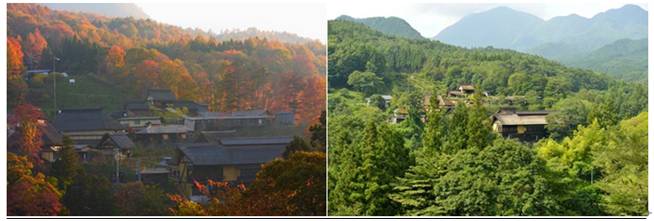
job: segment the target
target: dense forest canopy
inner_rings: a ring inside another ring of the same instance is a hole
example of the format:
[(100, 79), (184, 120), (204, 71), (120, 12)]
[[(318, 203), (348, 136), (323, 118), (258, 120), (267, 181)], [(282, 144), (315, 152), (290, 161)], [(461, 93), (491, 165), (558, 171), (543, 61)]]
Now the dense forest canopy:
[[(588, 70), (567, 67), (541, 57), (508, 50), (489, 48), (467, 49), (428, 40), (414, 40), (386, 35), (363, 25), (345, 21), (329, 21), (329, 97), (328, 101), (329, 127), (329, 213), (335, 215), (620, 215), (647, 215), (647, 179), (647, 86), (643, 83), (630, 83)], [(549, 111), (546, 129), (550, 136), (535, 142), (527, 142), (505, 137), (491, 130), (491, 114), (496, 113), (504, 104), (492, 100), (520, 96), (525, 100), (512, 106), (518, 110)], [(451, 109), (441, 108), (435, 98), (464, 84), (472, 84), (478, 91)], [(397, 124), (391, 121), (401, 113), (405, 119)], [(386, 103), (382, 95), (391, 95), (390, 105)]]
[[(272, 111), (290, 111), (294, 106), (297, 110), (296, 118), (305, 123), (316, 123), (324, 106), (325, 64), (325, 46), (317, 41), (307, 41), (288, 43), (267, 37), (277, 36), (268, 32), (265, 37), (251, 37), (234, 40), (220, 40), (210, 33), (184, 29), (147, 19), (119, 18), (109, 18), (95, 15), (51, 10), (44, 6), (32, 4), (8, 4), (8, 38), (22, 48), (25, 69), (49, 69), (56, 65), (57, 72), (66, 72), (74, 76), (92, 75), (125, 91), (124, 97), (140, 98), (148, 88), (169, 88), (179, 98), (208, 104), (212, 111), (231, 111), (258, 108), (265, 108)], [(21, 91), (24, 86), (17, 78), (10, 88), (10, 94), (26, 97)], [(31, 100), (46, 100), (42, 97)]]

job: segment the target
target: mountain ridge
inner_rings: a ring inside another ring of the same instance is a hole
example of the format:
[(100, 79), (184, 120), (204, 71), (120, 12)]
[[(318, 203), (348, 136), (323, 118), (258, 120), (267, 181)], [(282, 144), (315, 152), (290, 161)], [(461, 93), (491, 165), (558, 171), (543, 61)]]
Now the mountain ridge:
[(346, 15), (342, 15), (338, 17), (337, 16), (336, 20), (344, 20), (357, 23), (363, 24), (373, 29), (392, 36), (399, 37), (403, 37), (413, 39), (423, 39), (424, 37), (408, 23), (408, 22), (401, 18), (393, 16), (387, 17), (378, 17), (356, 18)]

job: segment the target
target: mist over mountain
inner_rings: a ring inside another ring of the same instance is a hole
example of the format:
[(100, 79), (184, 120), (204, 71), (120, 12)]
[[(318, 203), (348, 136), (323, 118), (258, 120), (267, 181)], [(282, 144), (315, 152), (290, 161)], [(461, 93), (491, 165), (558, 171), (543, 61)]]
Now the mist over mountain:
[[(514, 48), (519, 37), (533, 28), (533, 27), (542, 25), (545, 21), (538, 17), (530, 14), (514, 10), (507, 7), (499, 7), (484, 12), (472, 14), (464, 17), (455, 24), (446, 28), (434, 38), (445, 43), (468, 47), (481, 47), (492, 46), (500, 48)], [(529, 41), (526, 37), (524, 41)]]
[(79, 12), (95, 14), (101, 15), (109, 17), (132, 17), (136, 19), (145, 19), (150, 17), (139, 7), (135, 4), (131, 3), (44, 3), (42, 4), (54, 10), (60, 10), (74, 12)]
[(626, 5), (618, 9), (612, 9), (598, 14), (590, 18), (585, 18), (575, 14), (555, 17), (546, 21), (533, 15), (506, 7), (500, 7), (466, 16), (456, 23), (444, 29), (433, 38), (447, 43), (467, 47), (484, 47), (489, 46), (514, 49), (542, 54), (547, 54), (550, 47), (559, 47), (566, 45), (575, 44), (578, 48), (588, 52), (620, 39), (639, 39), (647, 37), (647, 11), (635, 5)]
[[(588, 64), (588, 62), (583, 62), (579, 59), (586, 56), (590, 60), (596, 61), (602, 59), (595, 57), (597, 53), (604, 54), (606, 49), (599, 49), (611, 44), (622, 45), (626, 42), (616, 42), (620, 40), (635, 40), (647, 38), (647, 11), (636, 5), (626, 5), (620, 8), (611, 9), (588, 18), (573, 14), (565, 16), (558, 16), (547, 20), (543, 20), (533, 15), (505, 7), (500, 7), (466, 16), (456, 23), (446, 28), (433, 38), (442, 42), (465, 47), (486, 47), (507, 48), (538, 55), (567, 64)], [(615, 59), (631, 59), (635, 58), (622, 48), (611, 47), (622, 52), (609, 56)], [(616, 74), (616, 68), (594, 68), (590, 66), (584, 66), (596, 70), (611, 70), (609, 74)], [(647, 48), (646, 41), (643, 47), (646, 52)], [(635, 64), (642, 64), (642, 62), (628, 62)], [(644, 52), (645, 61), (648, 55)], [(643, 69), (642, 65), (637, 69)]]
[(355, 18), (346, 15), (342, 15), (335, 19), (340, 20), (344, 20), (358, 23), (363, 24), (373, 29), (381, 32), (388, 35), (399, 37), (403, 37), (413, 39), (421, 39), (423, 38), (419, 32), (412, 27), (409, 23), (402, 19), (397, 17), (379, 17), (359, 18)]

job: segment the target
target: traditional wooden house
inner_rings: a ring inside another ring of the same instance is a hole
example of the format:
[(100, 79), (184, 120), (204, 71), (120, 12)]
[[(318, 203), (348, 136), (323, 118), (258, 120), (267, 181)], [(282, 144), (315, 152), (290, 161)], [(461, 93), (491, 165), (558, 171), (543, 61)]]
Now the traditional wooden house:
[(140, 181), (144, 183), (145, 184), (156, 184), (161, 185), (167, 183), (169, 180), (170, 171), (168, 168), (160, 167), (156, 167), (154, 168), (146, 168), (139, 171)]
[(458, 89), (461, 93), (468, 95), (474, 94), (475, 93), (475, 89), (474, 85), (470, 84), (463, 84), (459, 86)]
[(131, 101), (124, 104), (123, 109), (123, 117), (127, 117), (146, 116), (154, 116), (154, 113), (151, 111), (150, 106), (151, 105), (146, 102), (142, 101)]
[(460, 101), (460, 100), (448, 98), (443, 97), (439, 95), (437, 98), (438, 102), (438, 106), (439, 108), (449, 110), (455, 107)]
[(266, 110), (248, 110), (250, 111), (228, 112), (205, 112), (201, 113), (197, 116), (184, 116), (184, 125), (192, 131), (203, 131), (210, 130), (212, 131), (229, 130), (244, 128), (263, 127), (272, 125), (275, 118), (276, 117)]
[(131, 154), (131, 150), (135, 148), (136, 146), (132, 141), (127, 135), (127, 133), (115, 133), (113, 134), (106, 134), (101, 140), (95, 148), (105, 155), (114, 155), (118, 151), (121, 155), (121, 157), (129, 157)]
[(128, 128), (137, 129), (144, 128), (150, 126), (162, 125), (162, 118), (157, 116), (135, 116), (133, 117), (123, 117), (118, 119), (118, 122), (122, 125)]
[(184, 144), (177, 146), (179, 151), (177, 174), (179, 174), (179, 181), (188, 183), (194, 181), (204, 182), (210, 179), (216, 181), (224, 181), (250, 183), (256, 178), (256, 174), (260, 169), (261, 164), (271, 161), (277, 157), (281, 157), (286, 147), (292, 140), (290, 137), (264, 137), (260, 138), (240, 138), (224, 139), (216, 143), (188, 144)]
[(295, 123), (295, 116), (294, 112), (279, 112), (275, 114), (275, 121), (277, 125), (283, 126), (287, 126), (294, 125)]
[(138, 129), (134, 134), (135, 140), (138, 142), (146, 144), (178, 143), (179, 142), (187, 142), (190, 130), (184, 125), (174, 124), (170, 124), (168, 125), (150, 125), (146, 127)]
[(391, 123), (399, 123), (403, 121), (407, 118), (409, 113), (408, 112), (405, 108), (398, 108), (393, 111), (393, 114), (391, 118)]
[(545, 127), (548, 123), (546, 118), (549, 112), (545, 111), (525, 112), (521, 112), (510, 109), (505, 109), (500, 111), (492, 116), (492, 130), (508, 138), (516, 138), (520, 140), (530, 142), (539, 140), (539, 139), (547, 137), (548, 133)]
[(102, 139), (105, 134), (113, 134), (119, 132), (124, 132), (126, 128), (116, 121), (105, 116), (101, 108), (88, 108), (84, 109), (65, 109), (58, 111), (55, 117), (54, 125), (62, 134), (71, 138), (76, 145), (96, 145)]
[(173, 94), (171, 90), (167, 89), (148, 89), (147, 91), (147, 95), (146, 100), (147, 100), (149, 104), (154, 105), (158, 107), (164, 107), (173, 102), (177, 100), (175, 95)]
[[(39, 155), (43, 161), (52, 162), (57, 161), (59, 152), (63, 146), (63, 136), (54, 126), (49, 123), (44, 119), (37, 120), (38, 128), (41, 134), (41, 148), (39, 151)], [(10, 125), (11, 131), (7, 138), (7, 147), (9, 152), (19, 153), (21, 147), (20, 140), (23, 135), (20, 129), (20, 125)]]

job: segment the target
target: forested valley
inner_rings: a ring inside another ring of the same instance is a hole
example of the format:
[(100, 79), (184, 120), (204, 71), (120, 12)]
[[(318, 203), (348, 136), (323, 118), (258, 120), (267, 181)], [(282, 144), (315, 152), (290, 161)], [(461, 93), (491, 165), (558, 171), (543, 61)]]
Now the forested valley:
[[(482, 216), (551, 215), (647, 215), (647, 86), (645, 82), (627, 82), (585, 69), (571, 68), (538, 56), (501, 49), (487, 48), (467, 49), (424, 39), (410, 39), (385, 35), (360, 24), (339, 20), (329, 21), (328, 64), (328, 101), (329, 155), (328, 182), (330, 215), (442, 215), (455, 216), (478, 215)], [(531, 142), (505, 137), (494, 131), (493, 115), (503, 110), (507, 105), (519, 112), (547, 113), (547, 136)], [(476, 92), (447, 109), (438, 95), (445, 95), (461, 85), (474, 85)]]

